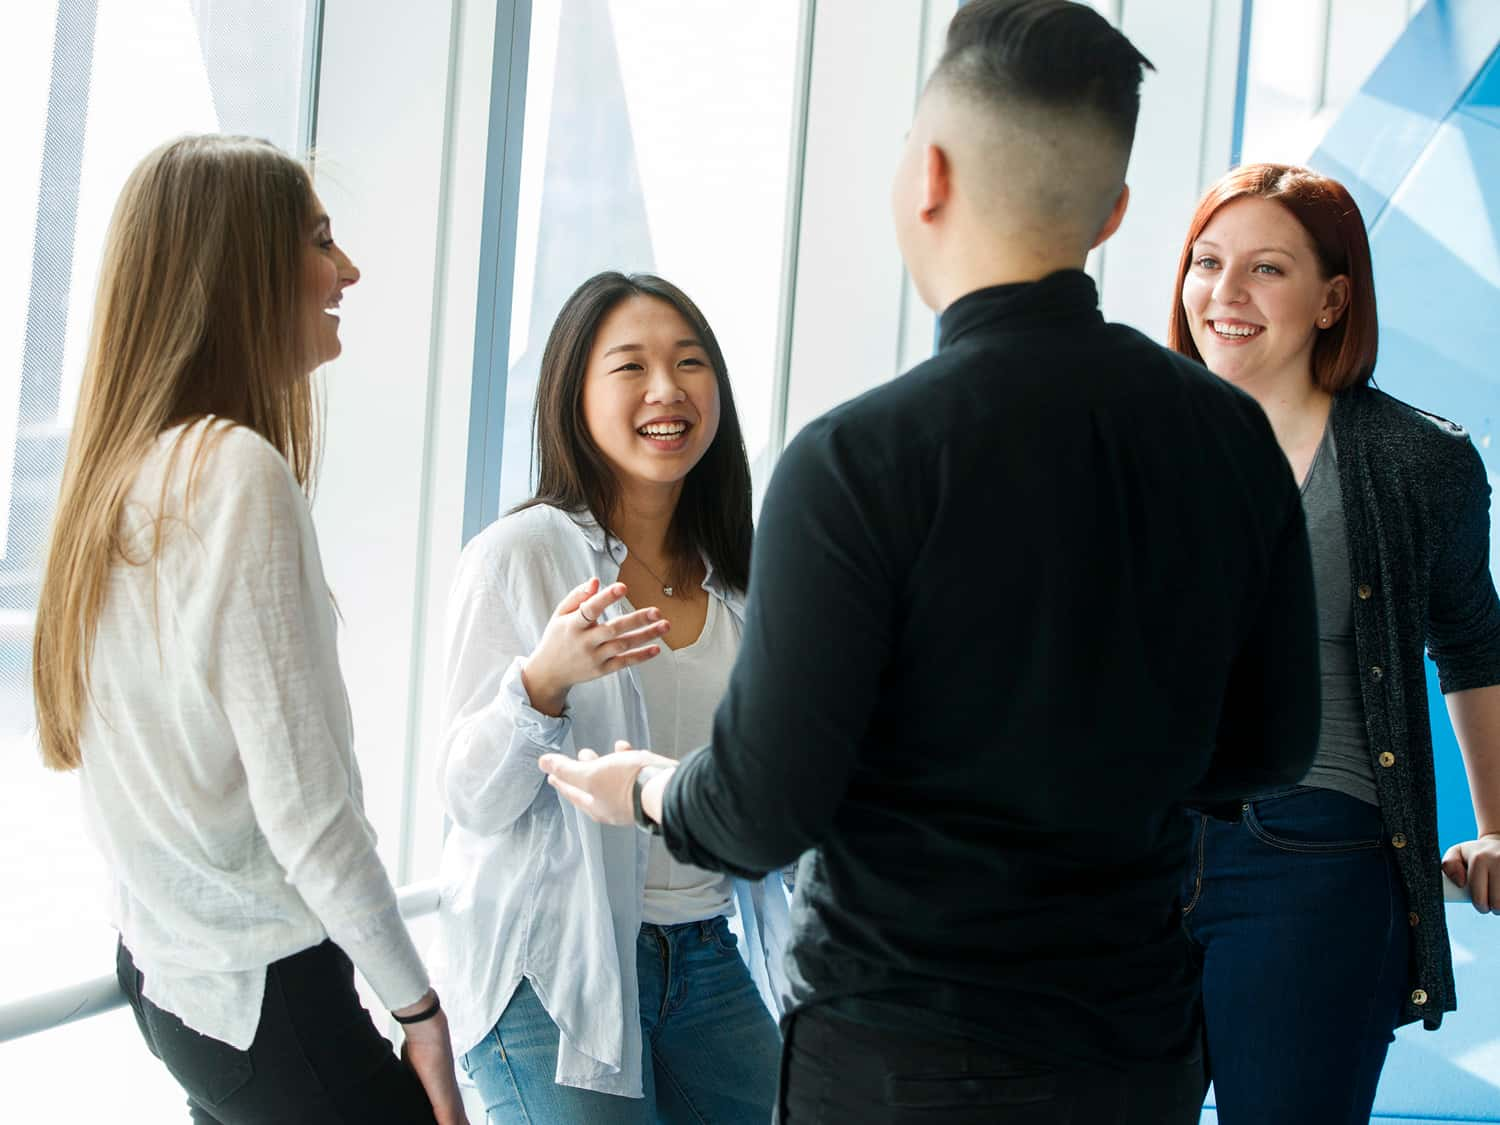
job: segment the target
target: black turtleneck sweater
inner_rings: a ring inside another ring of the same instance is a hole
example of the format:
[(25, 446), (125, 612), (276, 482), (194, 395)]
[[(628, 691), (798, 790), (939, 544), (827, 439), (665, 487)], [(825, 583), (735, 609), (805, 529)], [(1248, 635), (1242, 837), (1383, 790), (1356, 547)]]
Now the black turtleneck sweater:
[(1074, 270), (966, 295), (942, 315), (939, 353), (907, 374), (832, 411), (802, 430), (779, 461), (759, 522), (742, 648), (708, 748), (689, 757), (666, 789), (664, 832), (673, 855), (688, 863), (752, 876), (802, 856), (788, 969), (796, 1005), (821, 1003), (903, 1034), (972, 1036), (1048, 1065), (1110, 1065), (1182, 1057), (1196, 1046), (1198, 981), (1177, 918), (1189, 842), (1182, 802), (1222, 800), (1298, 781), (1311, 763), (1318, 727), (1317, 637), (1308, 547), (1297, 487), (1258, 405), (1199, 366), (1098, 315), (1093, 281)]

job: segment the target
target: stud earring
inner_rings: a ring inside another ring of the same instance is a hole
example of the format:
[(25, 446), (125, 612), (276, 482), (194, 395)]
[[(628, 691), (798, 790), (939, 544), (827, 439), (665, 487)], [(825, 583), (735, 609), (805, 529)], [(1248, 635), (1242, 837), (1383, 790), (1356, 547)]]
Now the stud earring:
[(1322, 327), (1328, 327), (1329, 323), (1329, 319), (1326, 315), (1319, 318), (1318, 324)]

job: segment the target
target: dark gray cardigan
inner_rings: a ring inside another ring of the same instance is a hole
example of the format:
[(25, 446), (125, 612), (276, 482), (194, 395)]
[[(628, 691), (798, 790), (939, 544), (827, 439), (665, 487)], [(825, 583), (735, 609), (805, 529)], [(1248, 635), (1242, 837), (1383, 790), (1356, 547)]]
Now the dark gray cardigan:
[(1456, 1004), (1451, 956), (1445, 920), (1439, 862), (1435, 784), (1423, 648), (1434, 657), (1443, 693), (1500, 684), (1500, 609), (1489, 566), (1489, 486), (1483, 462), (1462, 427), (1409, 406), (1375, 389), (1357, 388), (1336, 395), (1332, 416), (1351, 565), (1356, 645), (1371, 756), (1385, 828), (1406, 893), (1413, 943), (1403, 1024), (1420, 1019), (1432, 1030)]

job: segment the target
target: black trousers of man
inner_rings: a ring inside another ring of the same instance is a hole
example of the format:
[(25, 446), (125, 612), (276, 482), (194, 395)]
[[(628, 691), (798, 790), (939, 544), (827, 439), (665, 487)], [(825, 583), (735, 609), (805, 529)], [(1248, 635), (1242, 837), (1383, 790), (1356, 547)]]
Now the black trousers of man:
[(813, 1007), (792, 1014), (784, 1023), (784, 1050), (778, 1110), (779, 1125), (816, 1125), (847, 1122), (859, 1125), (1197, 1125), (1207, 1083), (1201, 1056), (1182, 1062), (1142, 1065), (1126, 1069), (1049, 1070), (966, 1039), (931, 1040), (898, 1027), (876, 1027), (844, 1018), (823, 1008)]

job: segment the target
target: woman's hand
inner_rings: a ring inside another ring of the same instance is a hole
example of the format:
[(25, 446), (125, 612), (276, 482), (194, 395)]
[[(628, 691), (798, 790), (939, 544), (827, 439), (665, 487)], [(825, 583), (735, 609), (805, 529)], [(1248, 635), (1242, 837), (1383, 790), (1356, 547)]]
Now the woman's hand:
[[(469, 1125), (457, 1081), (448, 1025), (445, 1013), (439, 1009), (432, 1017), (402, 1027), (405, 1037), (400, 1056), (414, 1071), (430, 1102), (438, 1125)], [(414, 1015), (429, 1006), (436, 997), (430, 989), (428, 994), (414, 1005), (397, 1011), (397, 1015)]]
[(671, 627), (656, 608), (638, 610), (609, 621), (600, 620), (602, 612), (627, 594), (627, 587), (619, 582), (601, 590), (596, 577), (574, 589), (557, 607), (538, 644), (523, 668), (522, 679), (533, 708), (547, 715), (560, 716), (568, 693), (573, 685), (598, 678), (652, 658), (660, 652), (660, 646), (653, 643)]
[(675, 768), (678, 762), (646, 750), (633, 750), (628, 742), (616, 742), (616, 753), (601, 757), (588, 749), (579, 750), (577, 761), (553, 752), (539, 758), (539, 766), (548, 776), (548, 782), (569, 801), (597, 822), (610, 825), (627, 826), (634, 824), (632, 790), (637, 773), (647, 766)]
[(1478, 839), (1454, 845), (1445, 854), (1442, 865), (1444, 873), (1460, 887), (1468, 890), (1475, 909), (1481, 913), (1500, 912), (1500, 833), (1488, 833)]

